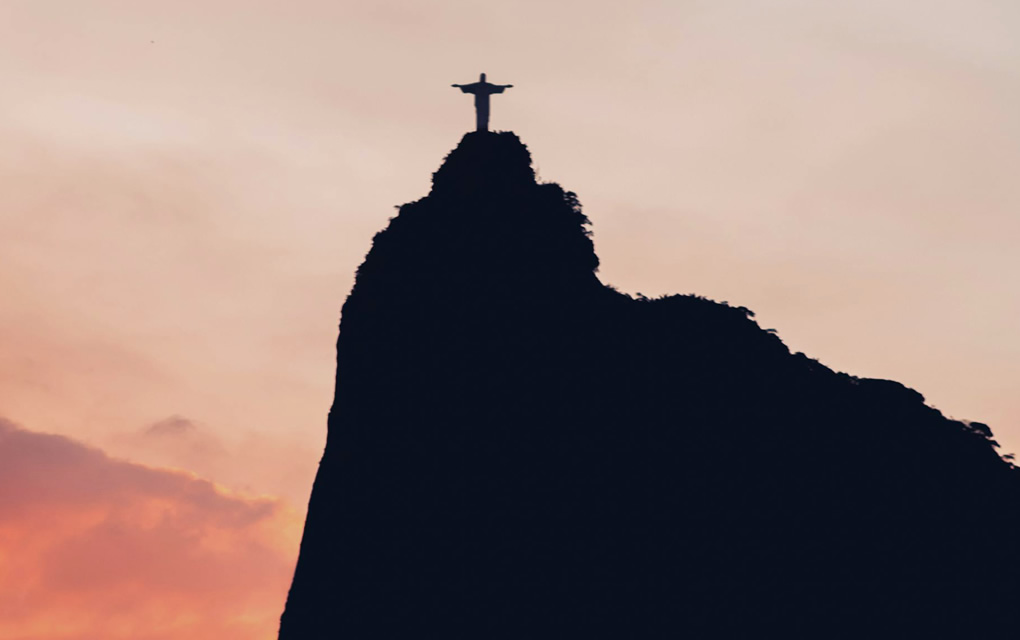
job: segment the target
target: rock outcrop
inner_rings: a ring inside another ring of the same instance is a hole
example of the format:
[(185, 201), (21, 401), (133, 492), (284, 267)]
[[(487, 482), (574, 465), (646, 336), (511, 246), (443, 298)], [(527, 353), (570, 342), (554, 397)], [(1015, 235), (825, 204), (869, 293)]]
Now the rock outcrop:
[(578, 199), (557, 185), (536, 183), (526, 147), (512, 133), (469, 133), (435, 173), (431, 194), (406, 206), (375, 239), (341, 315), (336, 392), (325, 451), (315, 483), (295, 577), (281, 625), (280, 640), (351, 638), (587, 638), (849, 636), (942, 632), (961, 637), (1006, 624), (1015, 595), (1020, 472), (998, 456), (987, 426), (944, 418), (917, 393), (895, 382), (856, 378), (789, 351), (774, 333), (759, 328), (750, 311), (694, 296), (634, 299), (601, 284), (595, 274), (598, 262)]

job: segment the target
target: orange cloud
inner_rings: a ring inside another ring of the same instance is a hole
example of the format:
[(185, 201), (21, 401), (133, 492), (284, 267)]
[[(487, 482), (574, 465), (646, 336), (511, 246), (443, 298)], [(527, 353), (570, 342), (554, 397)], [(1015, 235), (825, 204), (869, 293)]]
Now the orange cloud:
[(253, 498), (229, 493), (210, 482), (182, 472), (152, 468), (117, 459), (66, 437), (30, 432), (0, 418), (0, 637), (10, 640), (217, 640), (274, 638), (297, 552), (300, 517), (275, 498)]

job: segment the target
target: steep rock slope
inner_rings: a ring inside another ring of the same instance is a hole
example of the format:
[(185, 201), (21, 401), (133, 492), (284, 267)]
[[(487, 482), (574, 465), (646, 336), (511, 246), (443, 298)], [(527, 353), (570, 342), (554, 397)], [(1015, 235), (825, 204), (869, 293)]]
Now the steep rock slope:
[(577, 199), (557, 185), (536, 183), (526, 147), (511, 133), (469, 133), (435, 174), (430, 195), (408, 205), (377, 235), (341, 314), (336, 392), (326, 448), (314, 487), (296, 574), (281, 625), (280, 640), (331, 638), (725, 637), (737, 634), (802, 633), (830, 637), (876, 629), (963, 634), (1007, 623), (1008, 602), (1017, 592), (1010, 565), (1016, 558), (1018, 471), (997, 456), (988, 427), (947, 419), (902, 384), (838, 374), (801, 354), (792, 354), (775, 335), (759, 328), (750, 312), (689, 295), (637, 300), (602, 285), (594, 274), (598, 264)]

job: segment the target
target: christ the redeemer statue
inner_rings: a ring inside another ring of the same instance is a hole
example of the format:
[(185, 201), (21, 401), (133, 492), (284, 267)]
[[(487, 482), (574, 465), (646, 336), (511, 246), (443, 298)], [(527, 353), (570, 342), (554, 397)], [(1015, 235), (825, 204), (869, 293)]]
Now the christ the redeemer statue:
[(486, 82), (486, 73), (481, 73), (479, 82), (465, 85), (453, 84), (452, 87), (460, 88), (462, 92), (474, 94), (475, 98), (476, 120), (476, 130), (480, 132), (488, 131), (489, 107), (489, 96), (494, 93), (502, 93), (504, 89), (513, 87), (513, 85), (497, 85)]

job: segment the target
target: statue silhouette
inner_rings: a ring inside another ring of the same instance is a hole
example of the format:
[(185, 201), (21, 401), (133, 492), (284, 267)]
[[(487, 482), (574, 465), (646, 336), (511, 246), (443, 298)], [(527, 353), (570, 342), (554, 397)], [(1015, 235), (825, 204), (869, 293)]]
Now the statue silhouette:
[(457, 84), (450, 85), (453, 87), (459, 88), (465, 93), (469, 93), (474, 94), (475, 98), (476, 120), (476, 130), (480, 132), (488, 131), (489, 105), (489, 96), (494, 93), (502, 93), (504, 89), (513, 87), (513, 84), (503, 85), (492, 84), (487, 82), (485, 73), (481, 73), (479, 81), (475, 83), (465, 85)]

